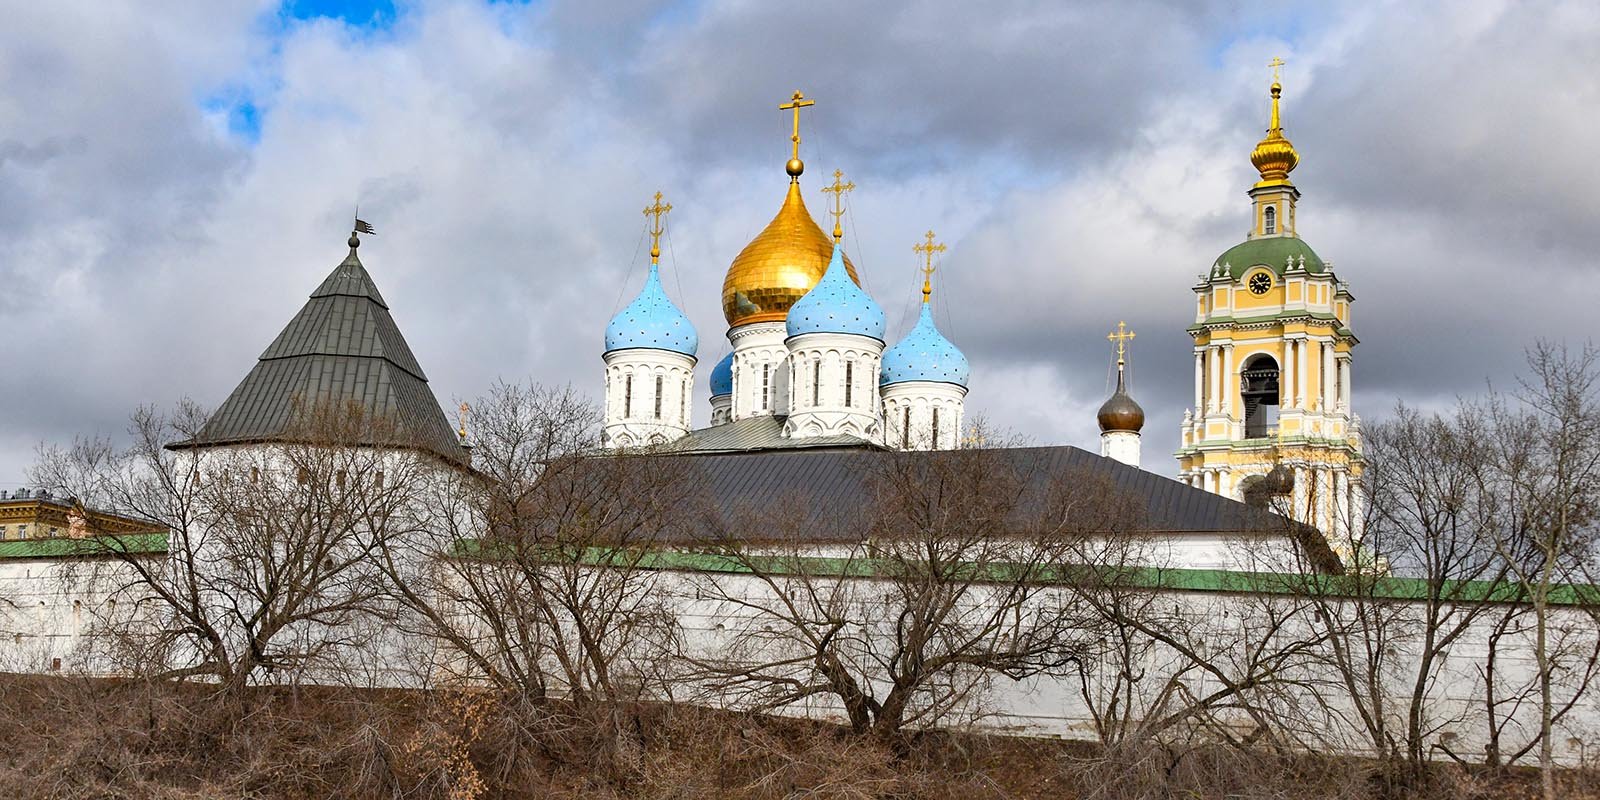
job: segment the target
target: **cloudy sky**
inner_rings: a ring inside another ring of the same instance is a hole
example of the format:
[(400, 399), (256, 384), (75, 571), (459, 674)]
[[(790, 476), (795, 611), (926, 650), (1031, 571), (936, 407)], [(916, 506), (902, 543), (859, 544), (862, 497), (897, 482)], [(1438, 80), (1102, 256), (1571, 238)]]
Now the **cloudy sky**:
[[(1248, 153), (1265, 126), (1269, 59), (1285, 57), (1285, 130), (1301, 151), (1299, 230), (1357, 295), (1356, 408), (1374, 420), (1400, 400), (1432, 407), (1510, 380), (1531, 340), (1591, 337), (1600, 300), (1600, 158), (1600, 4), (1590, 2), (1195, 3), (732, 2), (216, 1), (149, 3), (0, 1), (0, 488), (19, 486), (39, 442), (119, 432), (139, 404), (220, 403), (325, 274), (342, 258), (354, 204), (380, 231), (361, 251), (444, 405), (477, 396), (498, 378), (572, 384), (598, 396), (602, 328), (643, 281), (642, 208), (659, 188), (673, 204), (666, 286), (700, 329), (706, 369), (727, 351), (718, 293), (727, 264), (776, 211), (784, 190), (788, 118), (775, 107), (797, 87), (818, 100), (804, 122), (807, 202), (821, 213), (823, 176), (842, 168), (855, 183), (846, 244), (897, 335), (912, 323), (918, 287), (912, 245), (931, 227), (950, 247), (939, 274), (938, 322), (974, 363), (969, 408), (1037, 442), (1097, 447), (1093, 411), (1108, 393), (1107, 331), (1123, 318), (1136, 330), (1134, 393), (1147, 410), (1145, 466), (1167, 474), (1191, 383), (1191, 284), (1247, 227)], [(696, 416), (708, 417), (702, 377)]]

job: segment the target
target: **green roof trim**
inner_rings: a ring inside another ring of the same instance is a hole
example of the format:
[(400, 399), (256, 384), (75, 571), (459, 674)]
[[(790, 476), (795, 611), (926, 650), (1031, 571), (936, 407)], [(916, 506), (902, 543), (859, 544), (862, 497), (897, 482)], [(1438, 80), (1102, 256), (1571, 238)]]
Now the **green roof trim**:
[(168, 548), (168, 537), (164, 531), (122, 535), (112, 535), (81, 539), (65, 538), (48, 538), (0, 541), (0, 559), (103, 557), (125, 554), (141, 555), (166, 553)]
[(1302, 256), (1305, 261), (1305, 271), (1309, 274), (1319, 274), (1327, 271), (1324, 263), (1303, 239), (1296, 237), (1282, 236), (1251, 239), (1234, 246), (1217, 258), (1213, 263), (1229, 265), (1231, 277), (1236, 280), (1251, 268), (1259, 265), (1268, 267), (1281, 277), (1285, 271), (1285, 262), (1290, 257), (1294, 257), (1297, 263)]
[[(1448, 601), (1512, 603), (1527, 602), (1528, 590), (1514, 582), (1446, 581), (1433, 588), (1426, 579), (1385, 576), (1275, 573), (1205, 569), (1143, 567), (1117, 568), (1066, 565), (1046, 567), (1012, 564), (956, 565), (958, 571), (981, 570), (996, 580), (1014, 581), (1028, 569), (1032, 581), (1043, 584), (1092, 582), (1135, 589), (1293, 596), (1313, 593), (1333, 597), (1365, 596), (1398, 601), (1421, 601), (1435, 596)], [(586, 548), (566, 556), (580, 564), (599, 566), (630, 566), (641, 569), (739, 574), (752, 572), (751, 565), (774, 574), (807, 574), (826, 577), (887, 578), (887, 562), (874, 559), (771, 555), (740, 558), (713, 552), (622, 548)], [(1554, 605), (1600, 605), (1600, 586), (1585, 584), (1562, 584), (1551, 587), (1550, 602)], [(458, 543), (456, 555), (481, 555), (481, 544), (474, 540)]]

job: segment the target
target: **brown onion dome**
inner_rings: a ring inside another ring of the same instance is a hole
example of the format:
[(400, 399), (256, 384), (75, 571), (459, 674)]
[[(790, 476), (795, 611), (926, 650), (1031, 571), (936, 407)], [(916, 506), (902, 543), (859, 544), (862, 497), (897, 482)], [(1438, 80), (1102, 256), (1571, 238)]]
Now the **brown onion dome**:
[(1097, 418), (1101, 432), (1121, 431), (1138, 433), (1142, 429), (1145, 419), (1143, 410), (1126, 391), (1122, 375), (1119, 371), (1117, 389), (1113, 394), (1100, 408), (1097, 414)]

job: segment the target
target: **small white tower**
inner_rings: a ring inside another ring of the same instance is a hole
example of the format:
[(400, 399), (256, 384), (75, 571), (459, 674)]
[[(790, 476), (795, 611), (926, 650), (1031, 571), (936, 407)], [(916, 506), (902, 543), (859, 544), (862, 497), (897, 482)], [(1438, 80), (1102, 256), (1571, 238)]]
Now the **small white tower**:
[(733, 366), (734, 354), (730, 352), (714, 366), (709, 377), (711, 413), (710, 426), (720, 425), (732, 420), (733, 381)]
[(1097, 419), (1101, 432), (1101, 455), (1135, 467), (1141, 467), (1141, 430), (1144, 423), (1144, 412), (1127, 392), (1124, 372), (1126, 363), (1126, 343), (1137, 336), (1134, 332), (1126, 329), (1125, 323), (1119, 321), (1117, 330), (1109, 334), (1107, 338), (1116, 344), (1117, 387), (1114, 393), (1098, 410)]
[(662, 205), (659, 191), (652, 206), (645, 209), (645, 214), (653, 217), (651, 263), (645, 283), (638, 297), (611, 320), (605, 334), (606, 395), (603, 438), (604, 446), (620, 448), (661, 445), (686, 434), (690, 426), (690, 403), (698, 338), (691, 321), (667, 298), (659, 278), (660, 236), (663, 232), (661, 217), (671, 210), (671, 204)]
[(828, 269), (814, 288), (792, 306), (786, 319), (789, 383), (788, 404), (790, 412), (783, 426), (784, 435), (793, 438), (848, 435), (871, 441), (881, 441), (880, 413), (878, 387), (885, 332), (885, 312), (848, 276), (840, 244), (836, 242)]
[(922, 302), (918, 321), (908, 334), (884, 354), (881, 382), (886, 445), (903, 450), (944, 450), (959, 448), (964, 414), (964, 401), (970, 369), (965, 355), (938, 331), (932, 315), (931, 304), (933, 255), (945, 251), (945, 245), (934, 243), (934, 232), (928, 231), (926, 244), (917, 244), (913, 250), (925, 256)]

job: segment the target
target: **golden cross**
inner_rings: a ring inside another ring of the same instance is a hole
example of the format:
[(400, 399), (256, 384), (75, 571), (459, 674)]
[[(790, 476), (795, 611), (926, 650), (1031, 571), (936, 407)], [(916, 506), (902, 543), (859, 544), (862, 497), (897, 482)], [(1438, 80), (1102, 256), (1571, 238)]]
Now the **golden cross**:
[(815, 105), (815, 101), (805, 99), (802, 91), (796, 90), (793, 94), (789, 103), (780, 105), (780, 110), (793, 110), (793, 131), (791, 139), (793, 145), (792, 152), (792, 159), (799, 159), (800, 131), (800, 112), (802, 108)]
[(672, 210), (672, 204), (662, 204), (663, 195), (659, 190), (654, 197), (654, 205), (644, 208), (643, 213), (647, 216), (653, 217), (650, 233), (652, 244), (650, 253), (653, 265), (658, 263), (660, 253), (659, 242), (664, 229), (662, 225), (662, 217)]
[(458, 413), (458, 435), (463, 442), (467, 439), (467, 419), (470, 411), (470, 407), (466, 402), (462, 402), (459, 406)]
[(822, 188), (822, 192), (834, 194), (833, 202), (834, 206), (829, 212), (834, 218), (833, 237), (836, 242), (842, 240), (842, 228), (840, 222), (843, 212), (843, 198), (845, 194), (856, 188), (853, 182), (842, 182), (842, 170), (836, 170), (834, 174), (835, 180), (832, 186)]
[(914, 245), (914, 252), (924, 255), (925, 261), (921, 270), (924, 275), (924, 281), (922, 289), (924, 304), (929, 301), (931, 294), (931, 276), (935, 270), (933, 260), (935, 253), (942, 253), (946, 251), (946, 244), (934, 244), (935, 233), (930, 230), (925, 235), (926, 243)]
[(1273, 69), (1273, 76), (1274, 82), (1280, 82), (1281, 79), (1280, 68), (1286, 64), (1285, 60), (1275, 56), (1273, 60), (1267, 65)]
[(1119, 321), (1117, 330), (1107, 335), (1108, 340), (1116, 342), (1119, 371), (1125, 362), (1125, 343), (1132, 340), (1137, 336), (1135, 332), (1127, 330), (1124, 321)]

